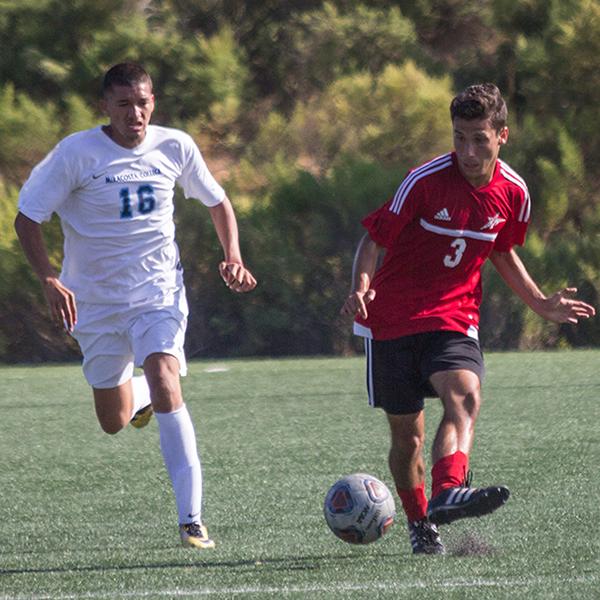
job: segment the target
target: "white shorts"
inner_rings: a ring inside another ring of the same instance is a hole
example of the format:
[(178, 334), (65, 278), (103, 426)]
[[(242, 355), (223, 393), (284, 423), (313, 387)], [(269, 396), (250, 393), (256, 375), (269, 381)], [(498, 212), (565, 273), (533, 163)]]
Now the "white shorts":
[(83, 354), (83, 371), (86, 379), (92, 387), (100, 389), (116, 387), (131, 379), (135, 367), (141, 367), (148, 356), (154, 353), (165, 353), (175, 356), (179, 363), (180, 373), (183, 377), (187, 371), (185, 356), (183, 347), (187, 322), (188, 308), (184, 287), (173, 294), (154, 302), (141, 305), (118, 304), (108, 305), (77, 303), (78, 321), (73, 332), (73, 337), (77, 340)]

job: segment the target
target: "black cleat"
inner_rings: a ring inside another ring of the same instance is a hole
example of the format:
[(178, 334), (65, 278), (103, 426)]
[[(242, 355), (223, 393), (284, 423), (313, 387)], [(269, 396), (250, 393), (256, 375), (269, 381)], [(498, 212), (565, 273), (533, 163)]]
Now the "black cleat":
[(501, 486), (483, 488), (457, 487), (446, 489), (429, 501), (427, 515), (431, 522), (437, 525), (449, 524), (458, 519), (473, 517), (480, 517), (496, 510), (506, 503), (510, 494), (508, 488)]
[(428, 518), (426, 517), (418, 521), (408, 522), (408, 526), (413, 554), (434, 554), (438, 555), (445, 554), (445, 548), (442, 542), (436, 525), (430, 522)]

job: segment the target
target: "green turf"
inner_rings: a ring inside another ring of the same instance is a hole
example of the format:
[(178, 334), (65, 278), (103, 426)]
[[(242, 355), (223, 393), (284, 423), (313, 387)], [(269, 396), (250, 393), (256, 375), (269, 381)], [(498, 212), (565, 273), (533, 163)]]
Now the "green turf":
[[(0, 475), (0, 599), (240, 598), (549, 598), (599, 598), (600, 444), (600, 351), (488, 354), (483, 408), (471, 461), (476, 484), (504, 483), (513, 491), (505, 508), (483, 519), (456, 523), (441, 530), (450, 554), (445, 557), (412, 557), (402, 517), (383, 540), (365, 547), (347, 545), (331, 535), (322, 517), (322, 500), (329, 486), (341, 475), (362, 470), (391, 483), (386, 464), (388, 437), (384, 415), (365, 406), (362, 359), (254, 360), (192, 363), (183, 388), (194, 420), (203, 460), (205, 483), (204, 517), (218, 545), (216, 550), (197, 553), (179, 547), (174, 501), (160, 455), (156, 420), (143, 430), (128, 428), (116, 436), (103, 435), (95, 421), (90, 394), (78, 366), (2, 367), (0, 452), (4, 462)], [(428, 440), (440, 415), (439, 401), (427, 401)], [(228, 370), (211, 372), (219, 364)]]

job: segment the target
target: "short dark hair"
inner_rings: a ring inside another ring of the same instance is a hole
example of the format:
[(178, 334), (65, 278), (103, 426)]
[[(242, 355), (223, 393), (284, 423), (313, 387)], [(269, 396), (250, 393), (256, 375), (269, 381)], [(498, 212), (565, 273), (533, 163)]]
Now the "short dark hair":
[(464, 120), (485, 119), (489, 118), (493, 127), (498, 131), (506, 126), (508, 113), (506, 104), (497, 86), (491, 83), (483, 83), (469, 86), (452, 100), (450, 110), (452, 121), (456, 118), (466, 119)]
[(141, 65), (130, 62), (123, 62), (115, 65), (108, 70), (103, 78), (102, 91), (103, 96), (114, 86), (131, 86), (148, 81), (152, 89), (152, 81), (150, 76)]

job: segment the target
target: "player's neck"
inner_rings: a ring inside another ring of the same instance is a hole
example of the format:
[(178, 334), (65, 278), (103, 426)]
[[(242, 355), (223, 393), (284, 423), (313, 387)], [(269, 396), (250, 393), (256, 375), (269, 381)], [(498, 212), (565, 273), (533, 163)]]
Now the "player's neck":
[(113, 141), (117, 144), (128, 149), (133, 149), (142, 144), (145, 139), (147, 131), (145, 130), (138, 135), (134, 138), (128, 138), (120, 134), (110, 125), (102, 125), (102, 131)]
[(489, 184), (492, 180), (495, 174), (497, 161), (494, 161), (493, 165), (487, 170), (483, 173), (476, 175), (471, 174), (464, 171), (459, 164), (459, 169), (464, 178), (475, 188), (480, 188), (485, 186)]
[(488, 185), (491, 181), (493, 177), (493, 172), (484, 176), (475, 178), (469, 177), (463, 173), (463, 175), (468, 182), (475, 188), (479, 188)]

